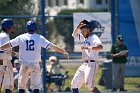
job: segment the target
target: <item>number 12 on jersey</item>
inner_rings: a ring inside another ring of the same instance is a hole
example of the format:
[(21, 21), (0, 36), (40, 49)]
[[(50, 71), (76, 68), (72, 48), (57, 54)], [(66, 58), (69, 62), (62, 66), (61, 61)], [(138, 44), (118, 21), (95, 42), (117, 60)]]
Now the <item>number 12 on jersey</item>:
[(29, 51), (33, 51), (34, 49), (34, 40), (26, 40), (26, 50)]

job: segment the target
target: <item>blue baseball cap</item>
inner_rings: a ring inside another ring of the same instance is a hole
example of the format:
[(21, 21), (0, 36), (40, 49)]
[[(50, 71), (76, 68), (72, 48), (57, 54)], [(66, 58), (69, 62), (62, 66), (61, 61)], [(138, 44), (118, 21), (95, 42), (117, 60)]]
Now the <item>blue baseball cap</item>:
[(102, 27), (100, 23), (99, 22), (95, 20), (91, 20), (90, 22), (89, 20), (89, 25), (93, 31), (95, 28), (101, 28)]
[(26, 25), (26, 28), (28, 31), (33, 30), (37, 30), (37, 23), (33, 21), (28, 21)]
[(10, 28), (11, 26), (15, 26), (15, 25), (12, 19), (3, 19), (1, 22), (1, 27), (4, 28)]

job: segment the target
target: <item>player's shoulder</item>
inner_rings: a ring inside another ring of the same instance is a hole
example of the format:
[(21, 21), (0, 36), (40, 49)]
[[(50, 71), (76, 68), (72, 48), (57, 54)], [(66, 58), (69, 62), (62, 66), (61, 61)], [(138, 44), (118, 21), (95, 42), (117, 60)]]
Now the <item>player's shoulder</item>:
[(26, 36), (26, 33), (19, 35), (16, 37), (21, 38)]
[(40, 38), (42, 39), (46, 39), (43, 35), (39, 35)]
[(0, 35), (0, 39), (5, 39), (9, 38), (9, 35), (7, 33), (3, 32), (1, 32)]
[(90, 37), (93, 38), (99, 38), (96, 34), (92, 33), (91, 33)]
[(25, 33), (23, 34), (22, 34), (16, 37), (28, 37), (33, 35), (34, 34)]
[(37, 33), (31, 34), (27, 33), (25, 34), (31, 35), (35, 37), (41, 37), (39, 38), (43, 37), (43, 36)]
[(34, 37), (37, 39), (42, 40), (46, 40), (46, 38), (42, 35), (36, 33), (35, 35), (34, 33)]

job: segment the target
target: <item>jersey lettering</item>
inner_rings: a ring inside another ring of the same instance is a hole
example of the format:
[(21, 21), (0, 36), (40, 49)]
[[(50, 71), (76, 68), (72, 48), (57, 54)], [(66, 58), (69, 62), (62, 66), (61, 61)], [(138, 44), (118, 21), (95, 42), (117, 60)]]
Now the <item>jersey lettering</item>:
[(83, 43), (85, 45), (86, 45), (90, 46), (90, 42), (89, 42), (85, 40)]
[(29, 51), (33, 51), (34, 49), (34, 40), (26, 40), (26, 50)]

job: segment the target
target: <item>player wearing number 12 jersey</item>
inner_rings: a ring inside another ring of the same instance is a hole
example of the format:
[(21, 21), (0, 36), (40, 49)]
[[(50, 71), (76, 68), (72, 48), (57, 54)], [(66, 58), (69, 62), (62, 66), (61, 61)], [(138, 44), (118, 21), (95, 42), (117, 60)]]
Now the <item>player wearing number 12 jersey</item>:
[(18, 85), (19, 93), (24, 93), (26, 88), (26, 84), (28, 80), (29, 74), (30, 76), (32, 88), (34, 93), (40, 93), (41, 85), (41, 73), (39, 63), (41, 60), (41, 49), (42, 47), (47, 49), (50, 48), (56, 51), (64, 54), (66, 58), (67, 56), (68, 58), (68, 53), (64, 50), (61, 49), (55, 45), (44, 38), (43, 36), (36, 33), (37, 29), (37, 25), (36, 22), (30, 21), (28, 21), (26, 25), (27, 31), (27, 33), (18, 36), (14, 39), (10, 40), (10, 43), (5, 44), (0, 47), (3, 48), (10, 47), (11, 44), (11, 47), (19, 46), (19, 60), (21, 64), (20, 74), (19, 79)]

